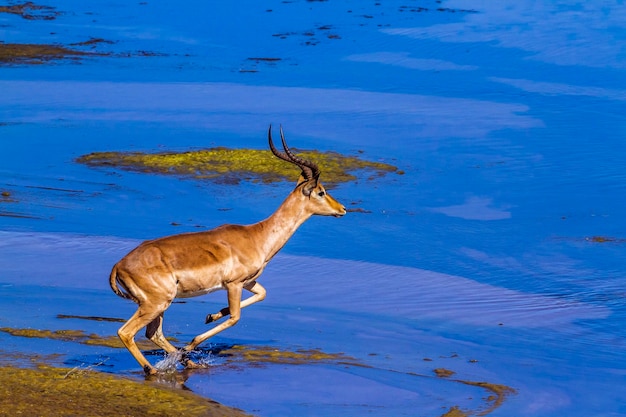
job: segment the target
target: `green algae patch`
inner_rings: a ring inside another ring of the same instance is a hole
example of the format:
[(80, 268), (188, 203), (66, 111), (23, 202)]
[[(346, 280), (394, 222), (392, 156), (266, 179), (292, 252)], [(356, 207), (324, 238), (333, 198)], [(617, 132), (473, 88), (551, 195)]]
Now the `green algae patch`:
[(97, 415), (102, 416), (217, 416), (243, 416), (248, 415), (237, 409), (231, 408), (182, 390), (173, 390), (143, 382), (138, 382), (92, 371), (75, 372), (72, 370), (41, 365), (34, 369), (28, 369), (5, 366), (0, 366), (0, 409), (4, 415), (59, 416)]
[(58, 14), (53, 7), (42, 5), (38, 5), (32, 2), (24, 2), (26, 3), (3, 6), (0, 6), (0, 13), (14, 14), (28, 20), (54, 20)]
[(300, 349), (294, 351), (262, 346), (258, 347), (241, 345), (236, 345), (220, 351), (218, 355), (228, 357), (228, 362), (233, 362), (237, 363), (246, 362), (257, 364), (265, 363), (276, 364), (286, 364), (297, 365), (323, 363), (338, 363), (355, 366), (365, 366), (358, 363), (355, 358), (339, 353), (325, 353), (318, 349)]
[(513, 395), (518, 392), (514, 389), (505, 385), (486, 382), (479, 382), (463, 380), (452, 380), (467, 385), (479, 387), (484, 389), (491, 393), (489, 396), (484, 399), (487, 405), (485, 409), (475, 413), (479, 416), (487, 416), (501, 406), (509, 395)]
[[(236, 184), (243, 180), (247, 181), (269, 183), (284, 181), (293, 181), (299, 173), (298, 168), (278, 159), (269, 150), (237, 149), (218, 147), (202, 150), (183, 152), (145, 153), (133, 152), (97, 152), (79, 157), (76, 161), (91, 167), (101, 167), (121, 169), (136, 172), (169, 175), (198, 179), (206, 179), (221, 183), (229, 183)], [(323, 181), (331, 184), (354, 181), (358, 178), (352, 173), (362, 170), (368, 171), (368, 179), (398, 171), (396, 166), (380, 162), (367, 161), (356, 157), (343, 155), (334, 152), (302, 151), (297, 155), (320, 165)]]
[(451, 376), (455, 374), (455, 372), (444, 368), (437, 368), (433, 370), (436, 375), (437, 376), (441, 378), (446, 378)]
[[(170, 395), (186, 395), (187, 391), (179, 390), (166, 391), (147, 383), (140, 383), (93, 371), (90, 367), (69, 369), (38, 365), (43, 358), (30, 358), (37, 365), (37, 369), (23, 369), (10, 367), (0, 362), (0, 399), (0, 407), (14, 415), (18, 413), (47, 416), (83, 415), (83, 409), (73, 407), (110, 407), (104, 415), (170, 415), (175, 412), (181, 415), (235, 415), (245, 415), (240, 411), (192, 395), (191, 399), (170, 399)], [(271, 346), (237, 345), (218, 345), (210, 349), (210, 353), (223, 360), (222, 365), (227, 369), (238, 369), (243, 366), (263, 367), (274, 365), (331, 365), (336, 366), (373, 368), (344, 353), (330, 353), (317, 349), (289, 349)], [(456, 372), (443, 368), (434, 369), (435, 376), (406, 373), (417, 377), (444, 378), (453, 383), (476, 387), (486, 391), (481, 404), (471, 409), (464, 409), (458, 406), (450, 407), (441, 417), (485, 416), (490, 414), (501, 406), (509, 395), (517, 393), (507, 385), (450, 378)], [(0, 328), (4, 332), (17, 336), (43, 338), (122, 348), (122, 344), (117, 337), (103, 338), (96, 335), (88, 335), (80, 330), (45, 330)], [(53, 406), (43, 406), (41, 410), (32, 408), (30, 395), (43, 395), (43, 405), (50, 401), (47, 396), (61, 399)], [(110, 397), (106, 403), (98, 404), (94, 391)], [(161, 409), (163, 402), (169, 402), (171, 407), (178, 407), (178, 400), (182, 404), (179, 412), (176, 408)], [(147, 346), (139, 343), (142, 350), (156, 347), (146, 340)], [(19, 393), (8, 399), (3, 390)], [(127, 410), (118, 406), (118, 401), (124, 407), (132, 407)], [(201, 401), (190, 405), (185, 401)], [(72, 401), (65, 401), (65, 397), (72, 397)], [(84, 402), (81, 395), (87, 396)], [(75, 386), (71, 381), (78, 381)], [(21, 359), (20, 355), (13, 359)]]
[(459, 407), (455, 406), (450, 408), (450, 410), (443, 414), (441, 417), (467, 417), (471, 414), (468, 414), (462, 411)]
[[(231, 366), (246, 363), (253, 366), (282, 364), (289, 365), (305, 365), (330, 364), (351, 367), (360, 367), (376, 369), (360, 362), (356, 358), (340, 353), (327, 353), (317, 349), (302, 349), (290, 350), (267, 346), (232, 345), (220, 348), (215, 352), (218, 357), (226, 357), (226, 365)], [(433, 369), (436, 378), (443, 378), (453, 383), (476, 387), (485, 390), (487, 394), (483, 399), (483, 404), (475, 409), (464, 410), (457, 406), (450, 407), (446, 413), (442, 414), (442, 417), (464, 417), (473, 415), (478, 416), (485, 416), (490, 414), (501, 406), (508, 396), (516, 394), (516, 390), (505, 385), (492, 383), (449, 378), (456, 372), (443, 368)], [(418, 377), (434, 378), (431, 376), (407, 373)]]
[[(37, 65), (59, 60), (76, 60), (88, 55), (92, 56), (107, 55), (91, 52), (86, 52), (69, 48), (59, 44), (8, 43), (0, 42), (0, 65)], [(61, 14), (53, 7), (43, 5), (39, 5), (32, 2), (27, 2), (20, 4), (6, 5), (0, 6), (0, 13), (13, 14), (28, 20), (54, 20)], [(94, 41), (93, 39), (85, 42), (72, 44), (76, 46), (82, 46), (91, 45)]]
[[(13, 336), (34, 338), (38, 338), (68, 342), (74, 342), (88, 345), (109, 347), (112, 348), (126, 348), (117, 336), (107, 336), (105, 337), (94, 334), (87, 334), (81, 330), (58, 330), (54, 331), (48, 330), (30, 329), (12, 328), (2, 327), (0, 331), (10, 334)], [(146, 339), (141, 339), (136, 341), (139, 348), (143, 350), (155, 349), (156, 345)], [(172, 338), (167, 339), (174, 342), (178, 340)]]
[(603, 236), (598, 235), (586, 238), (585, 238), (588, 242), (597, 243), (626, 243), (626, 239), (607, 236)]
[(60, 45), (46, 44), (27, 44), (5, 43), (0, 43), (0, 64), (29, 64), (31, 65), (42, 64), (52, 60), (75, 59), (88, 55), (95, 55), (92, 53), (70, 49)]
[[(516, 394), (516, 390), (505, 385), (486, 382), (481, 382), (458, 379), (448, 379), (452, 382), (478, 387), (483, 389), (490, 394), (483, 398), (485, 404), (482, 409), (474, 410), (463, 410), (457, 406), (450, 408), (448, 412), (442, 415), (442, 417), (463, 417), (472, 415), (483, 416), (487, 416), (500, 407), (504, 402), (508, 396)], [(455, 372), (444, 368), (438, 368), (433, 371), (438, 378), (448, 378), (455, 374)]]

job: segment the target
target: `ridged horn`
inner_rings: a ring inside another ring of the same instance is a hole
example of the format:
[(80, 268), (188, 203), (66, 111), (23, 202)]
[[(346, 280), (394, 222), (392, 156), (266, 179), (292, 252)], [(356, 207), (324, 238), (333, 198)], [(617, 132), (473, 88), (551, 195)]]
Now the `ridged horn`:
[(281, 125), (280, 130), (280, 134), (284, 152), (278, 151), (274, 145), (271, 134), (271, 124), (268, 131), (268, 141), (272, 153), (280, 159), (294, 164), (299, 167), (305, 180), (317, 179), (320, 175), (320, 171), (317, 165), (312, 162), (299, 157), (293, 154), (287, 145)]

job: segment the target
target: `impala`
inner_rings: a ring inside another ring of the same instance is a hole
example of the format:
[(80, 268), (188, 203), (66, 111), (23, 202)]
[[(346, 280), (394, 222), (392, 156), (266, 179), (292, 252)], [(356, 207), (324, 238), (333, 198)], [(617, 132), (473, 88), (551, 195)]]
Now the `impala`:
[[(146, 326), (146, 337), (169, 354), (179, 351), (165, 338), (162, 329), (164, 313), (175, 298), (192, 297), (226, 289), (228, 306), (213, 314), (206, 315), (206, 324), (230, 315), (224, 322), (197, 336), (183, 348), (181, 361), (188, 369), (199, 366), (188, 359), (188, 353), (209, 338), (239, 322), (241, 309), (264, 299), (267, 291), (257, 281), (267, 264), (285, 244), (303, 222), (313, 215), (328, 215), (339, 217), (346, 213), (345, 207), (328, 194), (319, 180), (320, 172), (316, 164), (295, 155), (287, 146), (281, 126), (280, 133), (284, 152), (278, 151), (272, 142), (271, 124), (268, 131), (269, 146), (274, 156), (300, 167), (301, 174), (294, 189), (270, 217), (253, 225), (224, 225), (208, 231), (180, 234), (144, 242), (130, 252), (113, 267), (110, 276), (111, 289), (119, 296), (131, 300), (138, 304), (138, 309), (118, 331), (119, 338), (148, 375), (158, 373), (137, 347), (133, 337)], [(253, 294), (242, 301), (242, 293), (244, 289)]]

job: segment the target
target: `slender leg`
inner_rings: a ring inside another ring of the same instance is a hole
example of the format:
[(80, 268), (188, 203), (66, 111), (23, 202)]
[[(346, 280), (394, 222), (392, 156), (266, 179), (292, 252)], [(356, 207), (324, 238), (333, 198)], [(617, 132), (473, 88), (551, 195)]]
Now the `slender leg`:
[(138, 331), (147, 325), (160, 315), (164, 311), (150, 306), (140, 305), (137, 310), (133, 315), (118, 331), (119, 338), (133, 356), (139, 363), (147, 374), (154, 374), (157, 372), (143, 355), (135, 343), (134, 338)]
[(237, 284), (227, 287), (228, 301), (230, 316), (230, 318), (224, 322), (214, 327), (208, 331), (195, 337), (188, 345), (182, 349), (187, 352), (194, 350), (199, 344), (218, 333), (236, 324), (240, 320), (241, 302), (241, 297), (243, 286), (242, 284)]
[(146, 337), (158, 346), (164, 350), (168, 353), (172, 353), (178, 351), (164, 336), (162, 329), (163, 321), (163, 317), (164, 313), (161, 313), (160, 315), (151, 322), (150, 322), (146, 328)]
[[(253, 293), (253, 295), (242, 301), (239, 308), (244, 308), (250, 305), (264, 300), (266, 296), (266, 289), (259, 283), (254, 281), (243, 288)], [(207, 315), (206, 320), (207, 324), (218, 320), (230, 314), (230, 311), (228, 307), (222, 309), (217, 313)]]

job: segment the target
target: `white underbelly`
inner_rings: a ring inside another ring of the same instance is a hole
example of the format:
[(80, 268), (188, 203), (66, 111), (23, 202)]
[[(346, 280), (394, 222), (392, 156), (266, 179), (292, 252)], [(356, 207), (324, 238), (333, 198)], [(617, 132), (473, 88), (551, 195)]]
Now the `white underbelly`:
[(179, 287), (175, 298), (189, 298), (203, 295), (224, 289), (223, 285), (217, 285), (212, 287), (193, 290), (184, 290)]

